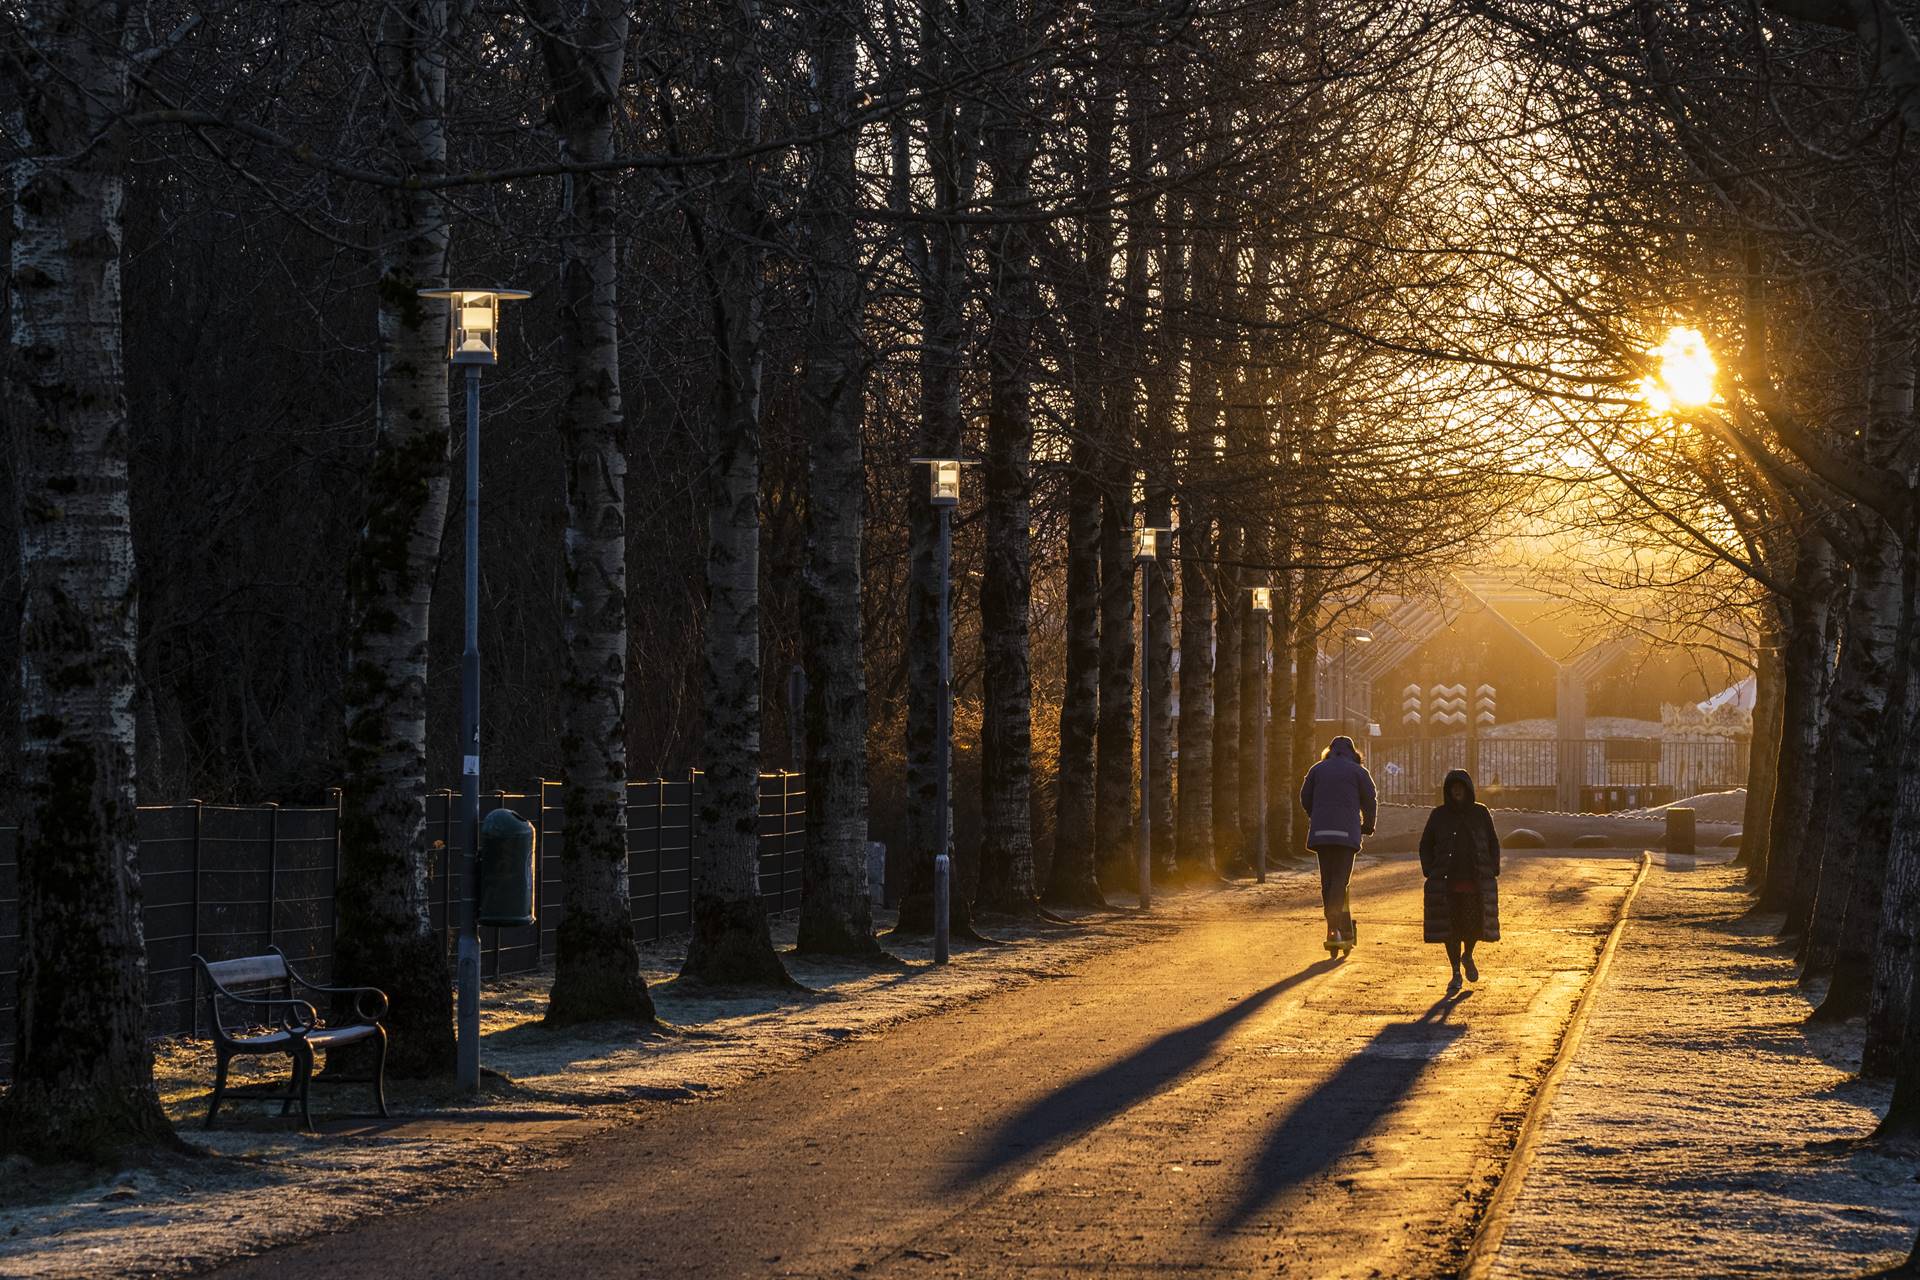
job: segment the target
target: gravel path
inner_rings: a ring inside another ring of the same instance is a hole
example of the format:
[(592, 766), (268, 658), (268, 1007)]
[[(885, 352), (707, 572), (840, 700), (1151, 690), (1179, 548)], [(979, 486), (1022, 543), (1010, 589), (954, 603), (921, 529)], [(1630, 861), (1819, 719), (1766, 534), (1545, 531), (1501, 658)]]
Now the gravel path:
[(563, 1167), (534, 1172), (505, 1186), (273, 1252), (218, 1273), (237, 1278), (297, 1273), (429, 1276), (981, 1276), (1181, 1269), (1228, 1275), (1450, 1275), (1635, 865), (1624, 856), (1515, 855), (1503, 880), (1508, 941), (1483, 949), (1484, 982), (1449, 998), (1439, 951), (1419, 941), (1419, 872), (1411, 858), (1388, 858), (1358, 874), (1354, 895), (1363, 944), (1344, 964), (1323, 957), (1317, 903), (1302, 882), (1239, 904), (1224, 898), (1156, 938), (958, 1009), (839, 1047), (707, 1101), (650, 1105), (635, 1124), (572, 1147)]

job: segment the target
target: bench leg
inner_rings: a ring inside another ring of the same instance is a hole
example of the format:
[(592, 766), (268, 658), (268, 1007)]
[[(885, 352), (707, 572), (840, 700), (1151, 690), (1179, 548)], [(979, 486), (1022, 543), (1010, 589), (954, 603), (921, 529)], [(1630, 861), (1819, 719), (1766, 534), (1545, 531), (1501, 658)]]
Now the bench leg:
[(376, 1101), (381, 1118), (390, 1118), (384, 1090), (384, 1072), (388, 1049), (388, 1037), (384, 1027), (376, 1026), (376, 1030), (378, 1046), (373, 1080)]
[[(303, 1130), (312, 1130), (309, 1102), (310, 1087), (314, 1066), (314, 1058), (312, 1049), (302, 1045), (303, 1052), (296, 1054), (293, 1087), (299, 1103)], [(290, 1096), (283, 1108), (283, 1114), (294, 1099)]]
[(211, 1129), (226, 1086), (230, 1057), (223, 1052), (217, 1054), (216, 1074), (204, 1128)]

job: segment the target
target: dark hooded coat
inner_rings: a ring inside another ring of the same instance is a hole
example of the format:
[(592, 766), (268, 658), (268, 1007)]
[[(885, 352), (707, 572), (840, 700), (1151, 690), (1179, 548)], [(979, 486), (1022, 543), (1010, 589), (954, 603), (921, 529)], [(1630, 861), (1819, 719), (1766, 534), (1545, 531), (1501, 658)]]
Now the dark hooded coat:
[[(1431, 811), (1421, 838), (1420, 857), (1425, 880), (1424, 903), (1424, 938), (1428, 942), (1466, 941), (1455, 936), (1450, 905), (1451, 882), (1472, 879), (1478, 886), (1482, 918), (1478, 940), (1499, 940), (1498, 877), (1500, 870), (1500, 845), (1489, 809), (1476, 802), (1472, 779), (1464, 769), (1448, 772), (1442, 788), (1443, 803)], [(1449, 786), (1456, 781), (1465, 783), (1465, 801), (1455, 804), (1446, 798)]]

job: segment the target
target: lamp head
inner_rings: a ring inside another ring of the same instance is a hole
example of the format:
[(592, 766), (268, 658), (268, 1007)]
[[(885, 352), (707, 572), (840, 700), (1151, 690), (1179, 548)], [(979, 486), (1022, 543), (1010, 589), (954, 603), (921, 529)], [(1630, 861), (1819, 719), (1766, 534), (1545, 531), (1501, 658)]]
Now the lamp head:
[(499, 312), (501, 302), (521, 300), (531, 296), (527, 291), (497, 288), (470, 288), (466, 289), (423, 289), (419, 291), (421, 297), (447, 299), (450, 305), (448, 349), (448, 362), (464, 365), (492, 365), (497, 363), (499, 346)]

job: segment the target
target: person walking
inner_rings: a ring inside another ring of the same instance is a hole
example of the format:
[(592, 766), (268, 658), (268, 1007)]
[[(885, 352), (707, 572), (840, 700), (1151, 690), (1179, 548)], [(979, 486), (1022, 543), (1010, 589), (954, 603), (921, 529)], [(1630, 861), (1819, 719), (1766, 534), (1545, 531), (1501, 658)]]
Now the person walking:
[(1353, 740), (1344, 734), (1334, 738), (1303, 779), (1299, 800), (1309, 816), (1308, 847), (1318, 858), (1329, 951), (1351, 948), (1357, 940), (1357, 930), (1350, 911), (1349, 886), (1354, 860), (1366, 836), (1374, 832), (1377, 810), (1376, 787)]
[(1500, 845), (1490, 811), (1476, 801), (1472, 777), (1463, 769), (1453, 769), (1444, 778), (1441, 804), (1431, 811), (1420, 841), (1420, 860), (1425, 879), (1423, 907), (1425, 941), (1443, 943), (1452, 971), (1449, 991), (1460, 989), (1463, 970), (1467, 981), (1477, 982), (1480, 976), (1473, 956), (1476, 942), (1499, 940), (1497, 879), (1500, 871)]

